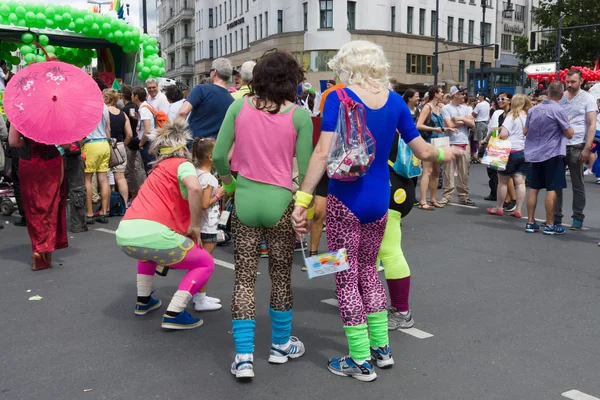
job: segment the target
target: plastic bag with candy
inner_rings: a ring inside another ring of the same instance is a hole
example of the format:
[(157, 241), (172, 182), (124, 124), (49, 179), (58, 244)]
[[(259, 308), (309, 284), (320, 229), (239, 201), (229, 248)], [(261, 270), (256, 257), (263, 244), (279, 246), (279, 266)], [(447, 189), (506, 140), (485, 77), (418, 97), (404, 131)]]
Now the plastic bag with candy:
[(327, 173), (330, 178), (342, 181), (354, 181), (366, 174), (375, 157), (375, 153), (376, 143), (374, 138), (367, 128), (365, 110), (363, 105), (349, 98), (344, 90), (339, 89), (335, 91), (340, 100), (339, 113), (334, 140), (327, 161)]

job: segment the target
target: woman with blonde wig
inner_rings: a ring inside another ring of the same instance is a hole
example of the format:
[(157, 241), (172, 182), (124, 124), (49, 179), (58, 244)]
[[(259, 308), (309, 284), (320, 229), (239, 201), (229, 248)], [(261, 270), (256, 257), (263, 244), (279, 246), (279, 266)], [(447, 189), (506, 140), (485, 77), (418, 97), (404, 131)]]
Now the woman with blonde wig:
[(530, 165), (525, 160), (524, 152), (525, 140), (524, 129), (526, 124), (527, 112), (532, 106), (530, 99), (524, 95), (514, 95), (511, 100), (511, 108), (500, 129), (499, 136), (502, 139), (509, 139), (511, 146), (511, 151), (505, 171), (498, 171), (498, 179), (496, 207), (486, 209), (488, 213), (494, 215), (502, 216), (504, 213), (502, 206), (507, 193), (508, 180), (513, 177), (516, 194), (516, 208), (509, 215), (519, 219), (523, 216), (521, 210), (526, 194), (525, 178)]
[(163, 317), (161, 326), (166, 329), (191, 329), (201, 326), (204, 321), (189, 314), (184, 310), (194, 294), (207, 283), (214, 269), (214, 260), (201, 246), (200, 222), (202, 213), (202, 190), (186, 144), (191, 137), (184, 120), (177, 120), (160, 129), (151, 131), (149, 138), (151, 143), (150, 151), (156, 160), (152, 171), (123, 217), (116, 234), (117, 243), (123, 252), (137, 260), (137, 300), (134, 311), (136, 315), (144, 315), (160, 307), (161, 301), (152, 297), (152, 285), (155, 271), (158, 266), (187, 270)]
[[(340, 312), (349, 346), (349, 356), (329, 359), (328, 368), (333, 374), (352, 377), (361, 381), (371, 381), (377, 378), (373, 363), (382, 368), (389, 368), (394, 364), (389, 346), (388, 331), (387, 303), (385, 290), (376, 271), (376, 260), (387, 223), (390, 197), (390, 176), (388, 168), (388, 158), (398, 130), (402, 139), (421, 160), (432, 162), (450, 161), (457, 150), (449, 148), (439, 149), (425, 142), (420, 136), (415, 126), (409, 109), (400, 95), (390, 90), (388, 72), (390, 66), (381, 47), (368, 41), (353, 41), (343, 46), (328, 65), (347, 87), (343, 90), (353, 101), (364, 105), (366, 112), (366, 124), (376, 142), (375, 157), (367, 173), (356, 181), (348, 182), (330, 179), (326, 209), (327, 239), (329, 251), (336, 251), (344, 247), (347, 251), (350, 269), (335, 274), (336, 292)], [(310, 160), (306, 176), (296, 197), (295, 209), (292, 216), (297, 234), (304, 234), (309, 230), (308, 211), (312, 201), (312, 193), (326, 170), (328, 154), (334, 139), (340, 102), (338, 95), (331, 94), (325, 102), (321, 135)]]

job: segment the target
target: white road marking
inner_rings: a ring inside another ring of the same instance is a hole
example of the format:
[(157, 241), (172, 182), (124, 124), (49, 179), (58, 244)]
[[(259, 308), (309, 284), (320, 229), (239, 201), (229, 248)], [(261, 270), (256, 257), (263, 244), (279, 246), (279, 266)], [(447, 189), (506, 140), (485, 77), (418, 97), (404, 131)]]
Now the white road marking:
[(582, 392), (573, 389), (569, 391), (562, 393), (562, 396), (573, 400), (600, 400), (599, 398), (591, 396)]
[[(218, 265), (231, 270), (235, 270), (235, 265), (231, 263), (214, 258), (215, 265)], [(102, 228), (98, 228), (100, 229), (94, 229), (97, 231), (106, 233), (111, 234), (116, 234), (116, 231), (111, 230)], [(258, 272), (259, 276), (262, 273)]]
[(446, 203), (449, 205), (460, 207), (472, 209), (478, 209), (478, 207), (476, 206), (465, 205), (457, 203)]
[[(429, 338), (435, 336), (433, 335), (415, 328), (410, 328), (408, 329), (398, 329), (398, 331), (412, 336), (420, 339), (424, 339)], [(330, 305), (336, 307), (338, 307), (338, 302), (336, 299), (331, 298), (327, 299), (321, 300), (322, 303)]]

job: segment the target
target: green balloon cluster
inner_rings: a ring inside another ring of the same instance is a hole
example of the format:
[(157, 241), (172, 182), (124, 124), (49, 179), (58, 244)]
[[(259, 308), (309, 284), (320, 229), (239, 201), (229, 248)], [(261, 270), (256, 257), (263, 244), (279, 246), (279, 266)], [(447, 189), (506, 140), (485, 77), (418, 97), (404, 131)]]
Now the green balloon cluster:
[[(62, 47), (56, 47), (49, 44), (49, 38), (44, 35), (39, 35), (38, 42), (43, 47), (50, 58), (56, 57), (58, 60), (81, 67), (92, 64), (92, 59), (97, 57), (96, 51), (91, 49), (81, 49)], [(38, 62), (42, 62), (46, 61), (46, 56), (40, 51), (38, 46), (33, 43), (35, 39), (34, 35), (30, 33), (25, 33), (20, 37), (24, 44), (18, 48), (23, 57), (27, 65)]]
[[(66, 5), (49, 5), (26, 3), (13, 0), (3, 1), (0, 7), (0, 24), (20, 26), (29, 28), (69, 30), (92, 38), (102, 38), (121, 47), (126, 54), (141, 49), (144, 59), (144, 63), (138, 75), (146, 78), (162, 76), (166, 72), (164, 68), (164, 60), (159, 57), (156, 39), (141, 33), (139, 29), (128, 24), (125, 21), (101, 14), (93, 13)], [(70, 58), (76, 60), (83, 61), (83, 57), (78, 57), (81, 50), (76, 54), (71, 52)], [(57, 47), (55, 55), (60, 58)], [(47, 46), (48, 42), (42, 44), (40, 36), (40, 44)], [(27, 43), (24, 39), (26, 46), (32, 42)], [(28, 54), (34, 54), (33, 50)]]

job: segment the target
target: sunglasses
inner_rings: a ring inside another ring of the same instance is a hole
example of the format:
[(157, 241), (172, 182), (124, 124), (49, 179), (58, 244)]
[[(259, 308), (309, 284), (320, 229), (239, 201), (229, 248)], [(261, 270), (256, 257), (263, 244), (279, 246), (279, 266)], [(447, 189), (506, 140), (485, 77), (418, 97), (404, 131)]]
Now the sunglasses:
[(498, 98), (498, 101), (509, 101), (510, 99), (505, 97), (502, 97)]

